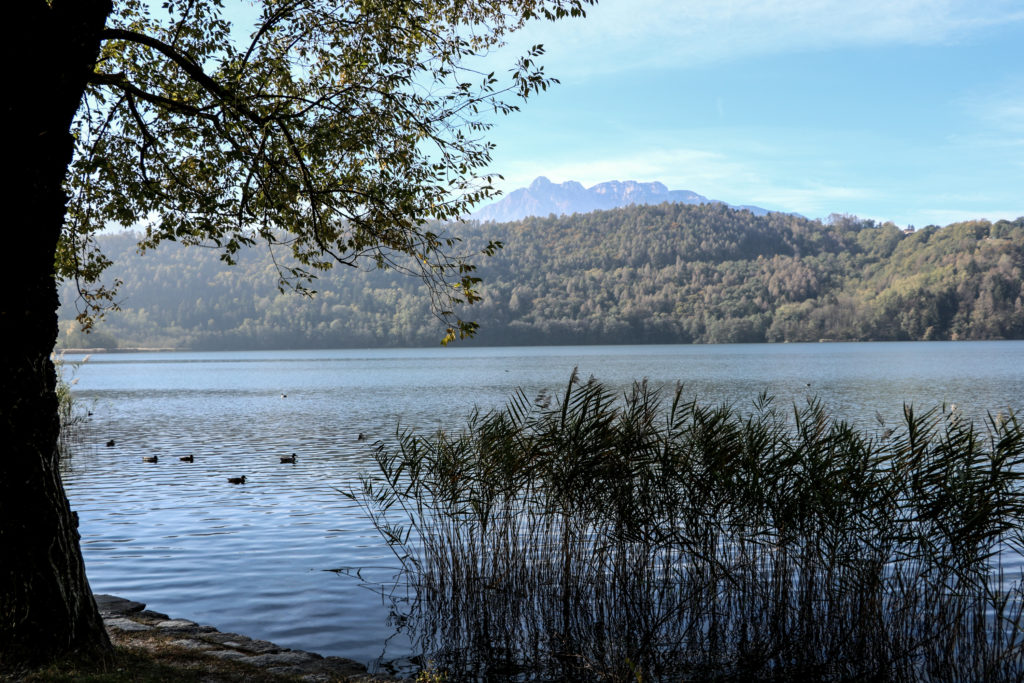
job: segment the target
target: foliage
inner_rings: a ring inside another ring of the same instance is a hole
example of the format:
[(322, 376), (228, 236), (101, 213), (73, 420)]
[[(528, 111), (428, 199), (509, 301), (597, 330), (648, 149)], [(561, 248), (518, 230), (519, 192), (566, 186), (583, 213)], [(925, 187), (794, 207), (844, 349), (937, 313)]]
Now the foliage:
[[(9, 670), (79, 651), (107, 657), (111, 646), (86, 579), (77, 526), (59, 477), (57, 404), (51, 352), (56, 340), (57, 279), (72, 282), (86, 307), (75, 316), (88, 328), (103, 305), (116, 304), (118, 281), (101, 279), (111, 261), (97, 246), (96, 232), (115, 225), (142, 229), (141, 250), (166, 242), (212, 246), (228, 264), (247, 246), (263, 244), (269, 248), (278, 287), (306, 291), (312, 277), (336, 264), (368, 263), (413, 272), (426, 282), (446, 340), (472, 334), (477, 326), (456, 316), (453, 306), (478, 301), (476, 269), (451, 235), (432, 231), (426, 221), (457, 218), (495, 191), (485, 170), (492, 150), (485, 133), (494, 120), (552, 82), (536, 61), (543, 48), (531, 47), (504, 76), (474, 70), (489, 64), (486, 56), (529, 19), (580, 16), (592, 0), (264, 0), (225, 7), (223, 0), (16, 0), (5, 4), (5, 64), (17, 64), (3, 113), (13, 167), (4, 196), (18, 226), (10, 251), (18, 256), (19, 289), (0, 312), (12, 350), (5, 358), (0, 440), (6, 448), (0, 479), (0, 669)], [(500, 245), (488, 241), (475, 254), (493, 254)], [(227, 11), (254, 19), (231, 24)]]
[[(893, 225), (839, 216), (823, 223), (781, 213), (760, 217), (718, 205), (664, 204), (561, 217), (533, 218), (510, 224), (468, 224), (457, 229), (469, 249), (480, 249), (493, 238), (507, 245), (477, 273), (485, 280), (475, 314), (482, 327), (477, 341), (488, 344), (651, 343), (1024, 338), (1024, 221), (968, 222), (904, 234)], [(132, 257), (133, 237), (116, 235), (103, 237), (104, 250), (115, 257), (114, 275), (124, 281), (122, 312), (111, 314), (102, 328), (124, 346), (220, 349), (239, 348), (409, 346), (433, 344), (444, 331), (431, 320), (425, 286), (387, 272), (356, 271), (320, 277), (315, 301), (297, 301), (278, 292), (273, 262), (257, 253), (240, 254), (234, 273), (220, 273), (215, 254), (172, 249), (140, 259)], [(61, 317), (74, 317), (67, 306)]]
[[(515, 102), (553, 84), (537, 61), (543, 47), (535, 46), (516, 62), (508, 78), (480, 71), (486, 57), (529, 19), (580, 16), (590, 0), (263, 0), (249, 26), (231, 24), (221, 1), (166, 0), (156, 12), (143, 0), (121, 0), (107, 22), (100, 56), (73, 130), (77, 146), (66, 185), (71, 200), (56, 260), (58, 276), (76, 283), (86, 307), (78, 317), (88, 327), (98, 307), (115, 302), (118, 280), (104, 284), (101, 275), (112, 262), (97, 246), (96, 231), (115, 224), (144, 230), (139, 246), (144, 251), (166, 241), (215, 247), (224, 262), (234, 263), (243, 247), (267, 244), (281, 285), (305, 291), (315, 275), (337, 264), (353, 265), (366, 259), (377, 266), (414, 272), (427, 283), (437, 313), (448, 322), (447, 338), (472, 334), (477, 326), (453, 316), (452, 305), (478, 301), (476, 267), (455, 250), (458, 238), (427, 228), (427, 220), (456, 220), (476, 202), (493, 196), (492, 176), (482, 172), (490, 161), (492, 145), (483, 137), (496, 116), (517, 110)], [(476, 253), (490, 254), (501, 246), (490, 241)]]
[(422, 436), (403, 431), (393, 447), (381, 445), (361, 490), (353, 493), (402, 562), (410, 602), (396, 604), (410, 633), (436, 668), (459, 680), (1019, 680), (1024, 673), (1024, 593), (1020, 577), (1003, 575), (1002, 557), (1024, 551), (1024, 429), (1013, 416), (992, 418), (984, 431), (948, 412), (906, 410), (902, 426), (881, 436), (864, 433), (828, 416), (814, 400), (788, 414), (761, 395), (746, 414), (728, 405), (709, 406), (639, 384), (619, 401), (595, 380), (580, 383), (574, 376), (562, 397), (513, 397), (504, 410), (472, 416), (463, 432)]

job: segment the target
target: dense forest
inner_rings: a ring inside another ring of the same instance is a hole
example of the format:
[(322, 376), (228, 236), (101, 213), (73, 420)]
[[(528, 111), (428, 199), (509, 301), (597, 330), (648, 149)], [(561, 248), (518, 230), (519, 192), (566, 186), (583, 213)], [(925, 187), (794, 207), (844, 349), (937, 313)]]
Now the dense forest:
[[(716, 204), (660, 204), (504, 223), (472, 223), (446, 227), (461, 236), (464, 251), (475, 252), (494, 239), (506, 245), (495, 256), (478, 258), (485, 299), (464, 314), (482, 325), (474, 344), (705, 343), (843, 340), (920, 340), (1024, 338), (1024, 217), (1013, 221), (971, 221), (905, 233), (892, 224), (835, 215), (824, 222), (778, 212), (762, 216)], [(279, 288), (274, 260), (257, 248), (241, 255), (236, 266), (224, 266), (214, 250), (168, 244), (142, 256), (136, 253), (137, 235), (115, 234), (102, 238), (102, 247), (114, 263), (108, 274), (121, 280), (120, 311), (109, 312), (89, 336), (77, 331), (75, 283), (63, 284), (60, 346), (219, 349), (319, 348), (437, 345), (445, 327), (431, 314), (429, 293), (421, 282), (398, 272), (336, 268), (314, 281), (312, 299)]]

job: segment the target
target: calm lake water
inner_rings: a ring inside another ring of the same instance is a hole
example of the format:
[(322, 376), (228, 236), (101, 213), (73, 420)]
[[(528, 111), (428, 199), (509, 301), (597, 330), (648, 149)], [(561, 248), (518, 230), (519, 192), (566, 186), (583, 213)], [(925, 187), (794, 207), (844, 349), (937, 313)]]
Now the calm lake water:
[[(393, 436), (397, 424), (421, 428), (458, 427), (473, 407), (500, 407), (518, 387), (528, 394), (563, 389), (573, 369), (624, 391), (636, 379), (683, 387), (706, 402), (728, 401), (743, 410), (763, 390), (787, 406), (817, 396), (833, 414), (875, 430), (878, 414), (891, 425), (900, 418), (904, 402), (923, 409), (954, 403), (972, 419), (1009, 410), (1024, 415), (1024, 341), (756, 345), (475, 348), (206, 353), (135, 353), (94, 355), (74, 370), (74, 397), (93, 412), (82, 444), (69, 461), (64, 477), (73, 508), (80, 514), (83, 552), (93, 590), (146, 602), (149, 608), (297, 648), (343, 656), (389, 669), (411, 654), (409, 643), (395, 628), (388, 602), (374, 589), (394, 577), (398, 564), (358, 509), (336, 490), (353, 488), (370, 462), (371, 442)], [(299, 454), (296, 465), (280, 465), (279, 455)], [(246, 475), (247, 485), (233, 487), (226, 478)], [(159, 463), (143, 463), (141, 457), (156, 455)], [(178, 461), (192, 453), (194, 463)]]

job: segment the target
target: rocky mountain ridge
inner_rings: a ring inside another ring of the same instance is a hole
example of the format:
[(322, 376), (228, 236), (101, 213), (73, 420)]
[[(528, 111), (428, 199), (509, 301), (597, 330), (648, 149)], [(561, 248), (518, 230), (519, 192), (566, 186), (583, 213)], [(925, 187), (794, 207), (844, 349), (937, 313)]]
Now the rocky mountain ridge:
[[(669, 190), (662, 182), (612, 181), (600, 183), (588, 188), (576, 181), (553, 183), (543, 175), (533, 181), (529, 187), (517, 189), (498, 201), (482, 208), (473, 214), (473, 218), (483, 221), (505, 222), (519, 220), (528, 216), (566, 215), (618, 208), (636, 204), (658, 204), (666, 202), (688, 204), (724, 203), (688, 190)], [(734, 206), (730, 208), (746, 209), (757, 215), (765, 215), (769, 211), (755, 206)]]

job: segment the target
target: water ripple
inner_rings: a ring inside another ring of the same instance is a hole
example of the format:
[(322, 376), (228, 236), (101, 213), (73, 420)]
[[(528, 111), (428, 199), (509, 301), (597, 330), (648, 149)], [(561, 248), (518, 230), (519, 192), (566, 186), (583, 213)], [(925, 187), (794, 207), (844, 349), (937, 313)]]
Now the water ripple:
[[(562, 389), (574, 366), (623, 391), (638, 377), (672, 386), (677, 380), (705, 400), (746, 405), (761, 391), (770, 390), (784, 406), (816, 396), (834, 413), (873, 429), (877, 413), (891, 422), (899, 418), (904, 401), (927, 407), (955, 401), (973, 418), (1009, 408), (1024, 395), (1024, 342), (967, 344), (858, 344), (698, 347), (570, 347), (539, 349), (498, 349), (138, 354), (96, 355), (78, 368), (75, 398), (94, 412), (83, 442), (66, 466), (65, 483), (80, 520), (83, 551), (93, 589), (147, 602), (150, 608), (289, 646), (371, 662), (410, 655), (411, 644), (396, 635), (381, 587), (394, 579), (398, 563), (356, 505), (335, 490), (356, 487), (359, 472), (372, 464), (373, 441), (390, 438), (399, 423), (429, 430), (460, 425), (473, 406), (501, 407), (517, 387), (529, 394)], [(281, 464), (279, 457), (298, 453), (297, 464)], [(156, 455), (158, 463), (144, 463), (141, 457)], [(226, 480), (244, 475), (244, 486)], [(192, 453), (193, 463), (178, 460)]]

